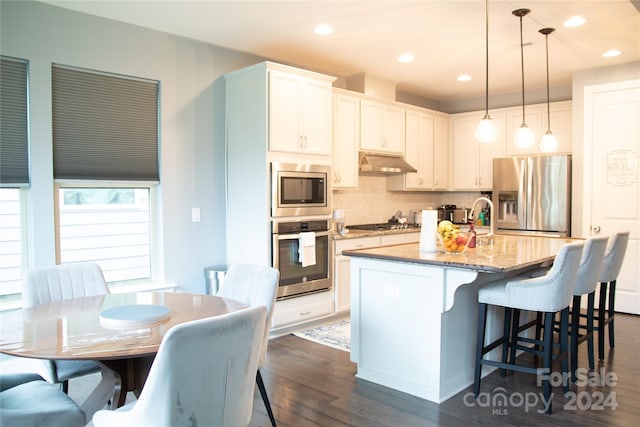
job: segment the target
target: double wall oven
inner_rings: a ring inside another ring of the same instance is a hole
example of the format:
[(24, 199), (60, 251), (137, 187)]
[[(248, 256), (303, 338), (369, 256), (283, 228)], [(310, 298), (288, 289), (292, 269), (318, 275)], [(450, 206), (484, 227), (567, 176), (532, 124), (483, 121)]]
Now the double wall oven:
[[(330, 166), (272, 162), (271, 167), (271, 182), (272, 186), (271, 203), (272, 231), (272, 264), (281, 272), (277, 298), (282, 299), (315, 292), (325, 291), (332, 289), (330, 227), (331, 213), (331, 205)], [(300, 259), (299, 247), (304, 237), (313, 241), (313, 261), (306, 260), (304, 267)]]

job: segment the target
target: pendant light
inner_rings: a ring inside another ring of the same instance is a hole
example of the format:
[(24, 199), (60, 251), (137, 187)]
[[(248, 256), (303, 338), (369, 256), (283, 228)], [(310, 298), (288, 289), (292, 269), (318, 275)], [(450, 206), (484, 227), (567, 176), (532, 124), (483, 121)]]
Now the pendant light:
[(522, 18), (530, 13), (530, 9), (522, 8), (524, 9), (518, 9), (513, 11), (512, 14), (520, 18), (520, 39), (521, 61), (522, 94), (522, 123), (516, 134), (514, 141), (515, 145), (520, 148), (528, 148), (533, 146), (535, 141), (533, 133), (525, 121), (525, 102), (524, 79), (524, 62), (523, 51), (524, 45), (523, 41)]
[(555, 152), (558, 148), (558, 142), (555, 136), (551, 131), (550, 122), (550, 106), (549, 83), (549, 60), (548, 39), (548, 35), (554, 32), (555, 28), (543, 28), (538, 31), (545, 36), (546, 54), (546, 66), (547, 88), (547, 132), (542, 136), (539, 149), (543, 152)]
[(489, 29), (488, 14), (488, 0), (485, 0), (485, 22), (486, 26), (485, 39), (485, 49), (486, 55), (485, 62), (486, 66), (485, 73), (485, 114), (482, 120), (479, 123), (475, 135), (476, 140), (481, 143), (493, 143), (497, 138), (497, 130), (495, 124), (488, 113), (488, 95), (489, 75), (488, 77), (489, 69), (489, 54), (488, 33)]

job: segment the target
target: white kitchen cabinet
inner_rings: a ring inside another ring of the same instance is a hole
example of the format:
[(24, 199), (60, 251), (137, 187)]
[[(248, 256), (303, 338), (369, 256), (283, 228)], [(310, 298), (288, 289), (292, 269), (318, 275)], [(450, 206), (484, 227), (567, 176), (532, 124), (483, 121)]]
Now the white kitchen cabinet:
[(280, 151), (297, 153), (331, 155), (331, 109), (331, 81), (313, 79), (290, 72), (284, 72), (276, 70), (269, 70), (269, 150), (274, 151)]
[(409, 232), (394, 234), (390, 234), (381, 236), (381, 246), (394, 245), (419, 242), (420, 238), (420, 232), (419, 231), (415, 232)]
[(358, 188), (358, 151), (360, 139), (360, 98), (334, 89), (333, 102), (333, 147), (332, 164), (333, 178), (332, 185), (334, 189), (339, 188)]
[(368, 99), (361, 99), (361, 108), (360, 147), (362, 151), (383, 152), (404, 155), (405, 149), (405, 109), (394, 103), (388, 102), (381, 102)]
[[(522, 122), (522, 107), (507, 109), (507, 155), (512, 156), (538, 154), (542, 154), (539, 148), (539, 144), (542, 137), (548, 128), (548, 124), (547, 103), (525, 106), (525, 116), (527, 125), (530, 127), (534, 135), (535, 141), (533, 146), (528, 148), (522, 148), (516, 147), (513, 141), (516, 133)], [(572, 153), (572, 112), (571, 101), (563, 101), (561, 102), (555, 102), (550, 104), (551, 125), (551, 130), (557, 138), (559, 145), (557, 153)]]
[(417, 169), (417, 173), (409, 173), (391, 176), (387, 178), (387, 189), (395, 191), (426, 191), (446, 189), (448, 184), (447, 174), (448, 170), (448, 119), (447, 115), (429, 110), (408, 108), (406, 112), (405, 149), (405, 160), (411, 165)]
[(348, 250), (361, 249), (380, 246), (382, 241), (378, 235), (373, 237), (351, 238), (338, 240), (334, 241), (334, 279), (335, 309), (336, 313), (347, 311), (350, 309), (350, 257), (341, 255), (343, 250)]
[(449, 183), (448, 177), (449, 165), (449, 115), (439, 114), (434, 115), (434, 139), (433, 162), (433, 190), (447, 190)]
[(272, 330), (276, 330), (280, 328), (293, 326), (334, 314), (334, 298), (332, 292), (328, 291), (277, 301), (275, 304), (272, 322)]
[(456, 114), (451, 117), (451, 125), (452, 133), (451, 138), (452, 148), (449, 168), (453, 190), (492, 190), (493, 159), (506, 156), (505, 127), (505, 112), (489, 112), (498, 130), (498, 137), (495, 142), (486, 144), (476, 142), (475, 133), (478, 122), (484, 116), (478, 112)]
[(417, 172), (413, 172), (391, 176), (387, 178), (387, 189), (399, 191), (406, 190), (416, 191), (423, 190), (432, 190), (434, 182), (434, 170), (433, 166), (434, 146), (434, 115), (426, 111), (407, 109), (406, 114), (405, 141), (405, 160), (412, 166), (417, 169)]

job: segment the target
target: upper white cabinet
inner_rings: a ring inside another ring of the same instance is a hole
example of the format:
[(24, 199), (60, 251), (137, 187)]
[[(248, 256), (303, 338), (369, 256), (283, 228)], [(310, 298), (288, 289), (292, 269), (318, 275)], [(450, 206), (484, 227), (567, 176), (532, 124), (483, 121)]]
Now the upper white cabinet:
[(492, 190), (492, 181), (493, 159), (506, 156), (505, 131), (505, 112), (489, 112), (498, 130), (498, 138), (495, 142), (486, 144), (478, 143), (475, 139), (475, 133), (478, 122), (484, 116), (477, 112), (458, 114), (451, 116), (452, 142), (452, 148), (449, 166), (453, 190)]
[(298, 74), (289, 70), (285, 72), (277, 70), (269, 70), (269, 150), (274, 151), (280, 151), (296, 153), (330, 155), (332, 146), (331, 131), (332, 126), (331, 85), (331, 80), (321, 80), (309, 78), (303, 73)]
[[(535, 154), (541, 154), (539, 147), (540, 140), (548, 128), (548, 121), (547, 104), (535, 104), (525, 106), (525, 121), (534, 134), (535, 142), (533, 146), (528, 148), (520, 148), (515, 146), (513, 140), (518, 129), (522, 123), (522, 107), (507, 110), (507, 154), (511, 156)], [(563, 101), (561, 102), (555, 102), (550, 104), (551, 130), (558, 140), (559, 145), (557, 153), (572, 153), (572, 105), (571, 101)]]
[(333, 149), (332, 164), (333, 178), (332, 185), (334, 189), (339, 188), (357, 188), (358, 184), (358, 150), (360, 139), (360, 98), (334, 89), (333, 102)]
[(368, 99), (362, 99), (360, 104), (361, 106), (361, 131), (360, 148), (364, 151), (373, 151), (400, 154), (405, 154), (405, 110), (394, 103), (381, 102)]
[(394, 175), (387, 178), (387, 189), (392, 190), (429, 190), (433, 189), (434, 177), (433, 159), (434, 153), (434, 115), (428, 112), (419, 110), (407, 109), (406, 114), (405, 139), (405, 160), (412, 166), (417, 169), (417, 172)]
[(433, 190), (444, 190), (448, 188), (449, 184), (448, 176), (449, 166), (449, 119), (448, 115), (442, 114), (436, 114), (434, 117), (434, 141), (433, 164)]

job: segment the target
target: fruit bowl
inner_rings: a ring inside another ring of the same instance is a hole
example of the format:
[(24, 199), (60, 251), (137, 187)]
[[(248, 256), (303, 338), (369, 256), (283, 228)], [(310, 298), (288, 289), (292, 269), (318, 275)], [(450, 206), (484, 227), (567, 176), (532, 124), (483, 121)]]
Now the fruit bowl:
[(462, 253), (466, 249), (468, 241), (468, 236), (466, 232), (460, 230), (459, 226), (452, 223), (449, 221), (445, 220), (438, 223), (438, 236), (446, 253)]

